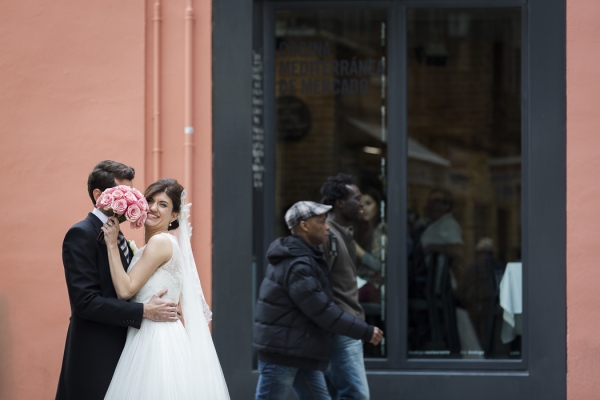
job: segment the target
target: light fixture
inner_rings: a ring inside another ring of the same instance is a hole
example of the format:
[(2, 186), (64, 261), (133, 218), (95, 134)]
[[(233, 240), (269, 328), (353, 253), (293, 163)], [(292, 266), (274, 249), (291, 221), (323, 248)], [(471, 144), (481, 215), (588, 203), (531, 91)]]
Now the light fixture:
[(378, 155), (382, 154), (382, 150), (381, 149), (376, 147), (364, 146), (363, 148), (363, 152), (370, 154)]

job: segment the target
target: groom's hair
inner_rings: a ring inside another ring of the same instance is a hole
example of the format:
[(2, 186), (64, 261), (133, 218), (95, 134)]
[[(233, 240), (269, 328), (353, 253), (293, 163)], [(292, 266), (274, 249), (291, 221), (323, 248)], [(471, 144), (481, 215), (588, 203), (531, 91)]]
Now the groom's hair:
[(125, 165), (111, 160), (105, 160), (98, 163), (91, 172), (88, 177), (88, 193), (94, 205), (96, 204), (94, 199), (93, 192), (96, 189), (103, 191), (109, 188), (116, 186), (115, 179), (120, 180), (133, 180), (135, 176), (135, 170), (131, 167)]

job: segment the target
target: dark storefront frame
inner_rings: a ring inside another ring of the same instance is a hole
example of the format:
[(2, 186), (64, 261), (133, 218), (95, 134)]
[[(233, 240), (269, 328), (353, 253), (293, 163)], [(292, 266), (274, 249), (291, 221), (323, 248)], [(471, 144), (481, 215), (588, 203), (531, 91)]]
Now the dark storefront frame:
[[(378, 367), (375, 361), (368, 363), (372, 398), (429, 399), (433, 398), (488, 399), (566, 399), (566, 292), (565, 281), (566, 213), (565, 100), (565, 3), (558, 0), (500, 1), (490, 0), (365, 2), (281, 2), (264, 4), (238, 0), (221, 0), (213, 3), (213, 151), (213, 303), (214, 311), (213, 334), (233, 399), (251, 399), (258, 375), (252, 368), (251, 328), (252, 324), (252, 301), (257, 278), (253, 264), (253, 214), (260, 217), (263, 204), (253, 200), (252, 158), (253, 85), (253, 38), (265, 28), (262, 17), (279, 5), (286, 8), (344, 7), (359, 8), (371, 7), (388, 8), (391, 16), (402, 26), (406, 7), (523, 7), (522, 97), (523, 101), (523, 257), (528, 266), (524, 271), (524, 314), (523, 361), (486, 362), (451, 361), (407, 360), (401, 357), (405, 349), (390, 350), (389, 361)], [(405, 121), (406, 75), (402, 49), (405, 38), (401, 32), (390, 44), (390, 55), (398, 58), (389, 62), (401, 66), (388, 77), (390, 86), (403, 88), (401, 92), (390, 93), (389, 110), (397, 109), (400, 113), (390, 113), (390, 131), (395, 125), (403, 138), (407, 130), (399, 121)], [(391, 185), (390, 199), (402, 203), (406, 197), (405, 185)], [(407, 168), (400, 163), (397, 169), (390, 169), (390, 182), (402, 182)], [(406, 153), (404, 140), (390, 141), (390, 152)], [(388, 335), (399, 335), (405, 322), (399, 317), (396, 325), (388, 327)], [(269, 183), (269, 143), (267, 139), (264, 183)], [(403, 298), (400, 291), (389, 301), (401, 312)], [(389, 218), (406, 218), (398, 211)], [(269, 90), (269, 81), (264, 81), (263, 90)], [(265, 117), (265, 131), (271, 130)], [(399, 275), (389, 280), (401, 281)], [(262, 110), (269, 111), (268, 101)], [(254, 68), (262, 67), (255, 61)]]

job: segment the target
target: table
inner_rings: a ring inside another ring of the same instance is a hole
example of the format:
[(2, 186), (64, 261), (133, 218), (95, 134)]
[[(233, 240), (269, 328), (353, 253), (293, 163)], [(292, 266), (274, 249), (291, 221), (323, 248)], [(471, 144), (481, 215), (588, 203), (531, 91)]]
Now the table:
[(500, 282), (500, 291), (499, 295), (500, 301), (500, 305), (503, 310), (503, 322), (501, 334), (501, 339), (504, 344), (511, 342), (522, 333), (522, 315), (523, 311), (522, 302), (523, 295), (522, 288), (522, 262), (512, 262), (507, 264), (504, 274)]

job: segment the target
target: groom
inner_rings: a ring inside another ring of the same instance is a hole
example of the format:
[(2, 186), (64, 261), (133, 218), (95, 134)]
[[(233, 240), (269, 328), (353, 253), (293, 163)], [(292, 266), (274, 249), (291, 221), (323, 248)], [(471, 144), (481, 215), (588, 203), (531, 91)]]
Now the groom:
[[(159, 291), (147, 304), (133, 303), (118, 299), (111, 278), (106, 245), (99, 242), (97, 238), (102, 226), (112, 212), (95, 208), (84, 220), (71, 227), (64, 238), (62, 256), (72, 315), (70, 319), (56, 400), (102, 400), (105, 395), (125, 343), (128, 326), (139, 328), (143, 318), (164, 322), (177, 320), (177, 304), (161, 299), (167, 290)], [(88, 193), (95, 206), (96, 200), (105, 189), (119, 185), (131, 186), (135, 173), (134, 169), (118, 162), (107, 160), (98, 163), (88, 177)], [(123, 265), (127, 268), (133, 255), (124, 238), (120, 234), (119, 243)]]

